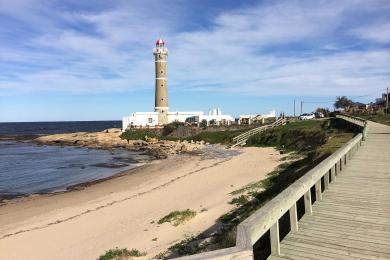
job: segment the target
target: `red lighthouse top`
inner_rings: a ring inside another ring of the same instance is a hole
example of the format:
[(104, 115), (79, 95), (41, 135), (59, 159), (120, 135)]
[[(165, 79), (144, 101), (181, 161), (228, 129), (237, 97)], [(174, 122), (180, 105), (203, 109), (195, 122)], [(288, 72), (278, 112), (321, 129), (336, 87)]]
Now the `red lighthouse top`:
[(161, 38), (156, 41), (156, 46), (163, 46), (165, 43)]

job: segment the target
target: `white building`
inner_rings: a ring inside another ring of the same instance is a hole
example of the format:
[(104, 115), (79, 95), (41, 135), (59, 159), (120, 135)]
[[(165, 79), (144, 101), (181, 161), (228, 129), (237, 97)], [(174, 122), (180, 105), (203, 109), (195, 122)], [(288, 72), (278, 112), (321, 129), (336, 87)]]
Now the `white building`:
[[(167, 112), (168, 123), (177, 122), (199, 124), (203, 121), (205, 121), (207, 125), (213, 124), (218, 125), (224, 124), (229, 126), (235, 119), (229, 115), (223, 115), (220, 109), (218, 108), (209, 111), (208, 115), (206, 115), (202, 112)], [(158, 118), (159, 114), (158, 112), (136, 112), (128, 116), (123, 117), (122, 124), (122, 131), (124, 131), (128, 128), (135, 127), (155, 127), (159, 126)]]
[(188, 118), (187, 118), (186, 122), (198, 124), (204, 122), (208, 125), (230, 125), (233, 121), (234, 123), (234, 119), (232, 116), (228, 115), (223, 115), (220, 109), (218, 108), (214, 108), (216, 109), (210, 109), (208, 114), (207, 115), (201, 114), (192, 116)]
[(238, 124), (247, 124), (249, 125), (257, 121), (257, 122), (261, 121), (263, 124), (266, 118), (276, 118), (276, 112), (274, 109), (267, 114), (262, 115), (260, 114), (241, 115), (239, 117)]

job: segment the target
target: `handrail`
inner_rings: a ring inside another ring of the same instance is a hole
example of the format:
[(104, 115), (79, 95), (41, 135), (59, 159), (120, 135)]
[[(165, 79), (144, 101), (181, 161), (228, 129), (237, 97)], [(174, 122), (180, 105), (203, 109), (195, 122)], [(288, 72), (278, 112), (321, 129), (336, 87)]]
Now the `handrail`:
[[(183, 257), (180, 259), (225, 259), (231, 256), (230, 252), (240, 252), (246, 255), (247, 259), (252, 259), (253, 255), (248, 256), (248, 251), (253, 250), (253, 246), (269, 229), (271, 244), (271, 255), (280, 255), (279, 220), (285, 213), (289, 212), (290, 220), (291, 232), (298, 232), (297, 203), (300, 198), (304, 197), (305, 214), (312, 214), (312, 208), (311, 189), (314, 185), (316, 194), (316, 200), (322, 201), (322, 178), (324, 178), (325, 190), (327, 190), (330, 184), (334, 182), (342, 170), (348, 165), (351, 158), (356, 152), (362, 144), (363, 134), (359, 134), (352, 139), (296, 181), (238, 225), (237, 229), (236, 246), (226, 249), (218, 250), (206, 253)], [(365, 130), (367, 124), (365, 120), (351, 119), (347, 116), (341, 115), (337, 117), (360, 126), (364, 125)]]
[(233, 142), (236, 142), (230, 147), (233, 147), (237, 145), (240, 145), (246, 142), (251, 136), (262, 132), (271, 127), (276, 127), (285, 124), (287, 121), (288, 120), (284, 118), (280, 118), (273, 123), (269, 125), (266, 125), (255, 128), (241, 134), (233, 138)]
[(347, 121), (348, 121), (352, 122), (351, 121), (356, 124), (360, 126), (366, 126), (367, 122), (367, 121), (361, 118), (349, 115), (343, 114), (339, 114), (341, 115), (336, 115), (336, 118), (341, 118)]
[(343, 114), (339, 114), (341, 115), (336, 115), (336, 118), (342, 119), (358, 126), (362, 128), (363, 140), (365, 140), (367, 136), (368, 127), (367, 122), (367, 120), (357, 117), (349, 115)]
[(303, 195), (305, 198), (305, 208), (311, 207), (311, 199), (310, 188), (314, 185), (318, 195), (321, 191), (321, 178), (331, 171), (336, 174), (337, 169), (342, 169), (349, 159), (352, 151), (361, 145), (362, 134), (359, 134), (342, 147), (303, 176), (265, 205), (245, 220), (238, 226), (237, 235), (237, 246), (243, 248), (251, 247), (256, 241), (270, 229), (274, 227), (274, 228), (278, 229), (277, 221), (288, 211), (292, 211), (292, 215), (296, 214), (296, 203)]
[(249, 133), (255, 132), (266, 127), (272, 126), (281, 121), (282, 119), (283, 121), (283, 118), (279, 118), (279, 119), (270, 125), (266, 125), (255, 128), (248, 131), (237, 136), (233, 138), (233, 142), (234, 141), (238, 139), (243, 136), (244, 136)]

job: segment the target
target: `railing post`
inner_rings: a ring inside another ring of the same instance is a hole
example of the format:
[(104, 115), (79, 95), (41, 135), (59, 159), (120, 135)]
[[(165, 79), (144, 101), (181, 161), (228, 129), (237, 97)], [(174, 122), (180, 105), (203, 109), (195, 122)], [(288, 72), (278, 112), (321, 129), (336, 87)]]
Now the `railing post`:
[(324, 186), (325, 190), (327, 190), (329, 186), (329, 171), (327, 171), (327, 172), (324, 176)]
[(335, 182), (336, 178), (336, 174), (337, 162), (333, 167), (332, 165), (331, 172), (331, 178), (332, 182)]
[(343, 156), (344, 160), (344, 165), (347, 165), (349, 162), (348, 157), (347, 159), (348, 155), (347, 157), (348, 152)]
[(297, 210), (296, 203), (294, 203), (294, 205), (289, 209), (290, 223), (291, 231), (294, 232), (298, 232), (298, 223)]
[(321, 184), (321, 179), (319, 179), (315, 185), (316, 196), (316, 200), (319, 201), (323, 200), (322, 199)]
[(305, 193), (304, 197), (305, 213), (305, 214), (309, 214), (312, 215), (312, 206), (311, 193), (310, 189)]
[(274, 255), (279, 256), (280, 254), (280, 245), (279, 230), (279, 226), (278, 219), (275, 224), (270, 228), (270, 234), (271, 250), (271, 254)]

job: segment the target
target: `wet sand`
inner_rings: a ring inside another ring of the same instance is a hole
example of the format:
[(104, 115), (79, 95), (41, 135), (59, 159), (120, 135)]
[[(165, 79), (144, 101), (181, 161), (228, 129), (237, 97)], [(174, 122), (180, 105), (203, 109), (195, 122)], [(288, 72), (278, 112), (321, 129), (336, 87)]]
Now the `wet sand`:
[[(274, 148), (244, 148), (239, 155), (231, 156), (189, 155), (177, 155), (164, 160), (157, 160), (105, 181), (83, 186), (66, 193), (38, 195), (11, 200), (0, 207), (0, 259), (95, 259), (109, 249), (116, 247), (136, 248), (147, 253), (146, 259), (152, 258), (160, 252), (189, 235), (196, 235), (215, 224), (216, 219), (233, 208), (229, 201), (233, 198), (230, 193), (252, 182), (264, 179), (280, 162), (281, 155)], [(172, 211), (193, 209), (198, 213), (193, 219), (176, 227), (167, 222), (158, 226), (157, 221)]]

